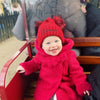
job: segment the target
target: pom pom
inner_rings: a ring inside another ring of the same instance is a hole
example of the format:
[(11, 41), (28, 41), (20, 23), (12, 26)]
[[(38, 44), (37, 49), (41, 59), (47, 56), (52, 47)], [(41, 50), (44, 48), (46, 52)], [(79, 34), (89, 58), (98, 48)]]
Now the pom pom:
[(63, 32), (64, 30), (66, 25), (64, 20), (59, 16), (53, 16), (53, 19), (58, 26), (62, 29)]

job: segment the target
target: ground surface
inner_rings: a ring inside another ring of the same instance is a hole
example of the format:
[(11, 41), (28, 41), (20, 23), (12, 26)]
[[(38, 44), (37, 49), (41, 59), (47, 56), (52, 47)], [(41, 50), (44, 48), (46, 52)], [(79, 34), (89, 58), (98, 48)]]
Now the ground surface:
[[(3, 65), (14, 55), (17, 51), (18, 50), (22, 47), (20, 46), (24, 46), (22, 45), (26, 42), (25, 41), (21, 41), (17, 40), (14, 36), (0, 43), (0, 72), (1, 72)], [(6, 86), (12, 78), (16, 72), (16, 69), (20, 62), (23, 62), (27, 56), (26, 53), (27, 50), (25, 49), (23, 53), (22, 52), (21, 57), (20, 55), (16, 61), (15, 59), (15, 61), (10, 67), (7, 74), (6, 81)]]

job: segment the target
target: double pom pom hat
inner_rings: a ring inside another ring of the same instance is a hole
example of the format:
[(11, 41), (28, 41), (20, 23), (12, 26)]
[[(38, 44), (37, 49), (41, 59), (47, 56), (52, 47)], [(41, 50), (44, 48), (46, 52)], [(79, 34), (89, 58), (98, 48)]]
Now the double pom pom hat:
[(64, 38), (62, 29), (57, 25), (53, 19), (49, 18), (47, 18), (47, 19), (43, 21), (41, 25), (39, 26), (38, 31), (37, 37), (38, 45), (41, 47), (43, 41), (46, 37), (51, 36), (58, 36), (62, 41), (63, 44), (64, 42)]

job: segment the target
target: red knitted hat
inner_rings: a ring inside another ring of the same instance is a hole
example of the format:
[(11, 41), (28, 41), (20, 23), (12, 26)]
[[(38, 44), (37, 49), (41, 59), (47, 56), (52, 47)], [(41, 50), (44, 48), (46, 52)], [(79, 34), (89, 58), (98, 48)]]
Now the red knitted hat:
[(46, 37), (51, 36), (58, 36), (62, 41), (63, 44), (64, 42), (64, 38), (62, 30), (54, 21), (53, 19), (49, 18), (47, 18), (39, 27), (37, 36), (37, 40), (40, 47), (41, 47), (43, 41)]

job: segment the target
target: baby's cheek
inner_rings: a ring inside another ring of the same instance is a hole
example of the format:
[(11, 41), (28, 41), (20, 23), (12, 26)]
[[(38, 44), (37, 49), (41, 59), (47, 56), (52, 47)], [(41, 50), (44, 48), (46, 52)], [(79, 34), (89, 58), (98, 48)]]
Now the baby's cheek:
[(49, 54), (49, 49), (46, 49), (43, 51), (47, 54)]

